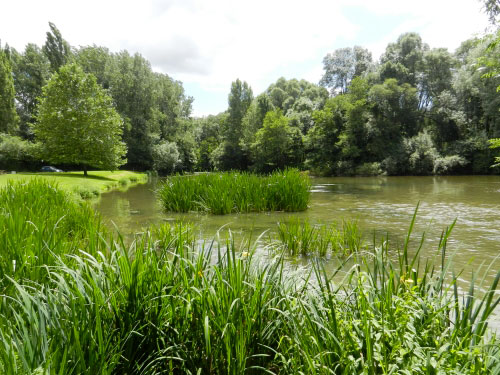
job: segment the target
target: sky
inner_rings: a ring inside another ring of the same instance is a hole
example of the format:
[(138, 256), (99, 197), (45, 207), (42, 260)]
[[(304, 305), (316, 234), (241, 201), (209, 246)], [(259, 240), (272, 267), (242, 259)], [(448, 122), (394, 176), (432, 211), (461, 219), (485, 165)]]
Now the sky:
[(317, 83), (323, 74), (322, 57), (338, 48), (360, 45), (370, 50), (376, 60), (383, 53), (388, 43), (396, 41), (399, 35), (405, 32), (417, 32), (431, 48), (446, 47), (452, 52), (465, 40), (475, 35), (482, 35), (488, 26), (488, 17), (481, 11), (482, 3), (478, 0), (258, 0), (85, 0), (16, 0), (3, 3), (0, 24), (0, 41), (22, 51), (27, 43), (44, 44), (49, 21), (55, 23), (65, 39), (73, 46), (100, 45), (116, 52), (126, 49), (131, 53), (138, 52), (151, 62), (153, 70), (164, 73), (183, 82), (186, 94), (194, 97), (193, 115), (200, 116), (219, 113), (227, 108), (227, 99), (232, 81), (238, 78), (249, 83), (256, 96), (281, 77), (303, 79)]

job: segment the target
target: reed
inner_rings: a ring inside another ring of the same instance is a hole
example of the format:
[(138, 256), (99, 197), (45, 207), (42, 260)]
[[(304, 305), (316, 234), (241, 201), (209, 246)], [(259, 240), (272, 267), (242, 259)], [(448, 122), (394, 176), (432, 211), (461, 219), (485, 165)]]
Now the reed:
[[(500, 272), (481, 298), (475, 295), (476, 284), (474, 278), (470, 284), (469, 291), (460, 299), (458, 289), (458, 277), (449, 274), (452, 266), (451, 260), (446, 258), (446, 246), (453, 225), (445, 230), (438, 247), (442, 260), (440, 268), (435, 268), (430, 262), (421, 263), (420, 251), (422, 244), (410, 255), (408, 244), (415, 217), (414, 215), (404, 248), (399, 250), (396, 265), (390, 259), (390, 244), (387, 239), (373, 249), (370, 255), (355, 256), (356, 263), (341, 282), (334, 284), (332, 275), (327, 275), (320, 262), (314, 264), (312, 276), (315, 281), (306, 296), (299, 301), (288, 301), (290, 310), (295, 304), (300, 306), (294, 314), (283, 314), (290, 324), (289, 331), (275, 355), (282, 359), (280, 372), (290, 374), (362, 373), (367, 374), (399, 373), (418, 374), (497, 374), (500, 370), (500, 343), (494, 334), (485, 335), (488, 318), (500, 301), (496, 294), (500, 277)], [(341, 265), (336, 272), (343, 270)]]
[(182, 176), (178, 175), (170, 177), (159, 188), (157, 194), (166, 211), (177, 212), (201, 211), (213, 214), (221, 214), (272, 211), (301, 211), (306, 210), (310, 195), (310, 184), (308, 176), (292, 168), (281, 172), (275, 172), (268, 176), (263, 176), (242, 172), (233, 172), (217, 173)]
[(99, 236), (104, 232), (100, 219), (88, 204), (82, 202), (78, 202), (68, 193), (59, 189), (55, 183), (40, 179), (34, 179), (27, 181), (10, 182), (0, 189), (0, 267), (0, 294), (9, 284), (7, 277), (17, 280), (24, 279), (38, 281), (45, 273), (43, 267), (53, 265), (58, 256), (74, 254), (84, 247), (90, 242), (99, 240)]
[(302, 221), (297, 218), (292, 218), (286, 222), (281, 222), (277, 224), (277, 242), (279, 246), (274, 250), (284, 249), (288, 256), (305, 255), (315, 255), (324, 256), (329, 254), (346, 256), (359, 251), (363, 246), (362, 237), (356, 221), (351, 221), (343, 220), (340, 228), (333, 224), (326, 225), (322, 224), (311, 225), (307, 220)]
[[(52, 254), (47, 265), (38, 267), (38, 271), (23, 275), (1, 274), (3, 283), (11, 285), (0, 296), (0, 373), (15, 374), (352, 374), (416, 373), (420, 374), (496, 374), (500, 369), (499, 339), (487, 328), (488, 321), (499, 300), (495, 294), (500, 278), (500, 273), (482, 296), (476, 296), (477, 283), (473, 280), (462, 298), (445, 251), (451, 227), (444, 232), (437, 250), (442, 256), (441, 267), (435, 267), (420, 258), (420, 248), (409, 249), (413, 219), (403, 248), (395, 250), (387, 239), (362, 252), (355, 252), (341, 263), (333, 274), (326, 274), (319, 257), (310, 269), (291, 270), (281, 255), (271, 259), (260, 256), (254, 244), (238, 249), (231, 238), (200, 244), (190, 224), (161, 225), (141, 234), (127, 248), (119, 235), (105, 240), (99, 222), (90, 220), (83, 230), (67, 224), (66, 239), (47, 243), (46, 250)], [(32, 197), (34, 206), (45, 200), (47, 193)], [(29, 246), (20, 246), (17, 252), (30, 252)], [(7, 212), (28, 210), (22, 205)], [(398, 253), (397, 260), (393, 263), (388, 255)], [(12, 186), (15, 191), (23, 191), (23, 186)]]

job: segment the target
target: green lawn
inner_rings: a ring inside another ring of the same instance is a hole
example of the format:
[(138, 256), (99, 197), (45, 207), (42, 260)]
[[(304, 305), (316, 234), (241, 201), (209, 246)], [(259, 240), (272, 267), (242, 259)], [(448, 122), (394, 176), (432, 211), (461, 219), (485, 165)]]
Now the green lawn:
[(89, 171), (86, 178), (81, 171), (72, 172), (52, 173), (45, 172), (35, 173), (28, 173), (6, 174), (0, 175), (0, 188), (5, 185), (10, 181), (27, 180), (37, 178), (41, 178), (56, 182), (60, 188), (78, 195), (84, 199), (88, 199), (99, 196), (103, 192), (105, 192), (115, 188), (124, 187), (131, 184), (140, 183), (145, 183), (147, 180), (147, 174), (120, 170), (115, 172), (105, 171)]

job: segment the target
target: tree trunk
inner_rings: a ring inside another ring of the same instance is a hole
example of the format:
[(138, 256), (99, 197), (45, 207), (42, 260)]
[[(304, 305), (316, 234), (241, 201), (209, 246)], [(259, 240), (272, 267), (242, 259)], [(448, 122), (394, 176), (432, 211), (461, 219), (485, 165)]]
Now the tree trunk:
[(84, 172), (84, 176), (87, 177), (87, 167), (85, 164), (83, 167)]

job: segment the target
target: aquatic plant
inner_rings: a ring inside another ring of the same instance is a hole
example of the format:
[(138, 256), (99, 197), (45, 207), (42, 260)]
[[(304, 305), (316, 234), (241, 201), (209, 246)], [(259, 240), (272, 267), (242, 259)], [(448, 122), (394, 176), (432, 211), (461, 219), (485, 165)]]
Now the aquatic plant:
[(361, 249), (362, 245), (362, 237), (356, 221), (343, 220), (340, 229), (334, 224), (311, 224), (306, 220), (301, 221), (299, 218), (292, 218), (285, 222), (279, 222), (277, 225), (277, 242), (282, 246), (275, 249), (283, 248), (287, 254), (291, 256), (302, 255), (315, 255), (324, 256), (330, 253), (336, 255), (348, 255)]
[(180, 212), (201, 211), (213, 214), (224, 214), (244, 212), (281, 211), (301, 211), (306, 210), (310, 195), (310, 183), (307, 175), (292, 168), (281, 172), (275, 172), (268, 176), (264, 176), (243, 172), (232, 172), (201, 174), (184, 176), (178, 175), (170, 177), (159, 187), (157, 194), (166, 211)]

